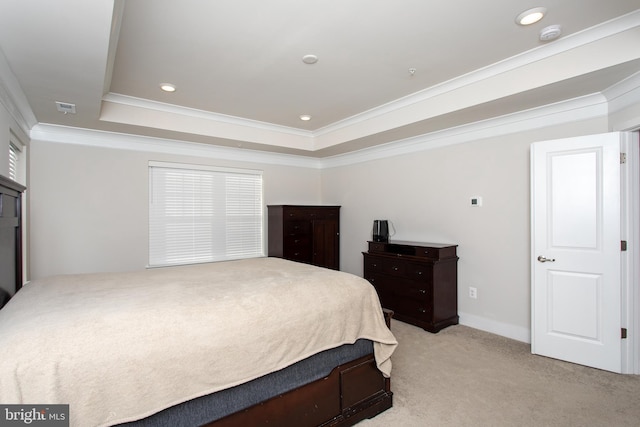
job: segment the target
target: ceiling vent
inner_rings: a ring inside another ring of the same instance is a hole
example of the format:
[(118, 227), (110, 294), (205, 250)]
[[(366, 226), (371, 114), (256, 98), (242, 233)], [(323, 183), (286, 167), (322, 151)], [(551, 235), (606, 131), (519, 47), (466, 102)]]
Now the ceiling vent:
[(75, 114), (76, 112), (76, 108), (75, 104), (62, 102), (57, 102), (56, 100), (55, 104), (58, 111), (63, 113), (66, 114)]

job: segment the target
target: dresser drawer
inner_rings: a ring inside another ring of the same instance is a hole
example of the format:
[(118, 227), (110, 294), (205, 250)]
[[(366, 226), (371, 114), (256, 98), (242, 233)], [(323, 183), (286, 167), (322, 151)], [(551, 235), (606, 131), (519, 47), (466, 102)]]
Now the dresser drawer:
[(390, 293), (384, 292), (379, 292), (379, 295), (382, 305), (386, 308), (402, 313), (402, 315), (413, 318), (423, 320), (431, 316), (432, 316), (432, 306), (424, 302)]
[(426, 284), (402, 278), (398, 278), (378, 273), (366, 273), (365, 278), (375, 287), (377, 291), (389, 294), (393, 294), (399, 296), (411, 298), (422, 301), (426, 303), (430, 300), (432, 292), (432, 287)]
[(311, 262), (312, 257), (311, 256), (311, 251), (307, 248), (302, 247), (297, 250), (294, 248), (287, 248), (284, 252), (283, 257), (290, 260), (308, 263)]
[(367, 271), (384, 273), (395, 276), (404, 276), (405, 272), (406, 260), (399, 258), (394, 258), (365, 254), (364, 262), (365, 273)]
[(311, 228), (312, 224), (308, 221), (289, 221), (284, 224), (284, 236), (290, 236), (311, 235)]
[(299, 235), (297, 236), (286, 236), (284, 240), (286, 247), (294, 251), (299, 251), (303, 248), (307, 248), (310, 247), (310, 236), (306, 235)]
[(433, 247), (415, 246), (415, 256), (420, 257), (436, 260), (440, 260), (449, 258), (456, 257), (456, 246), (437, 247)]
[(396, 259), (384, 259), (382, 267), (382, 272), (395, 276), (399, 276), (404, 277), (405, 275), (407, 264), (403, 259), (398, 258)]
[(439, 244), (403, 244), (396, 242), (378, 242), (368, 241), (369, 253), (396, 255), (404, 257), (421, 258), (434, 261), (455, 258), (457, 259), (456, 251), (457, 245)]
[(295, 208), (286, 208), (284, 211), (284, 218), (288, 220), (303, 220), (307, 221), (317, 219), (339, 219), (339, 210), (334, 208), (310, 207), (299, 207)]
[(294, 220), (307, 220), (309, 215), (309, 211), (303, 208), (285, 208), (283, 212), (283, 216), (285, 221)]
[(406, 264), (404, 272), (404, 276), (409, 279), (430, 284), (431, 284), (433, 275), (433, 265), (429, 263), (414, 263), (410, 262)]
[(383, 264), (384, 260), (379, 257), (376, 257), (365, 254), (364, 259), (364, 268), (365, 274), (368, 272), (383, 272)]
[(385, 252), (385, 243), (375, 242), (370, 242), (368, 243), (369, 247), (369, 251), (372, 252)]
[(430, 263), (421, 263), (411, 262), (404, 258), (400, 257), (395, 258), (371, 256), (365, 253), (364, 264), (365, 272), (373, 272), (384, 273), (389, 275), (427, 283), (431, 283), (433, 268)]

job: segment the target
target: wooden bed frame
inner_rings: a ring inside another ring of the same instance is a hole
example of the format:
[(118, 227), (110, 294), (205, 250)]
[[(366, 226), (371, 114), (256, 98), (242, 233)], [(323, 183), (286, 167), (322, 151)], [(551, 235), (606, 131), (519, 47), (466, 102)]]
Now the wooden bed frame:
[[(366, 418), (371, 418), (392, 407), (393, 393), (390, 389), (390, 379), (384, 377), (377, 368), (374, 355), (369, 354), (351, 362), (338, 366), (326, 377), (210, 423), (202, 427), (222, 427), (270, 425), (280, 427), (327, 426), (351, 426)], [(390, 328), (394, 310), (382, 309), (386, 324)]]
[(326, 377), (206, 425), (208, 427), (224, 427), (268, 425), (282, 427), (323, 426), (351, 426), (366, 418), (370, 418), (392, 407), (392, 393), (390, 389), (390, 380), (383, 377), (377, 368), (373, 355), (368, 355), (337, 367)]

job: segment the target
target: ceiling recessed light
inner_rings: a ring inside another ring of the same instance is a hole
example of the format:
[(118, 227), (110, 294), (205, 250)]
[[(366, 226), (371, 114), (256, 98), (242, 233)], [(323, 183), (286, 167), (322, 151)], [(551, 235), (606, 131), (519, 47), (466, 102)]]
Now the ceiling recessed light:
[(517, 16), (516, 21), (519, 25), (523, 25), (524, 26), (533, 24), (541, 20), (544, 16), (546, 12), (546, 8), (542, 7), (538, 7), (527, 10), (523, 12)]
[(166, 92), (175, 92), (176, 90), (176, 86), (170, 83), (161, 83), (160, 86), (161, 89)]
[(318, 61), (318, 57), (315, 55), (305, 55), (304, 57), (303, 55), (302, 61), (307, 64), (314, 64)]
[(299, 116), (300, 120), (304, 121), (308, 121), (311, 120), (311, 116), (306, 114), (304, 114)]

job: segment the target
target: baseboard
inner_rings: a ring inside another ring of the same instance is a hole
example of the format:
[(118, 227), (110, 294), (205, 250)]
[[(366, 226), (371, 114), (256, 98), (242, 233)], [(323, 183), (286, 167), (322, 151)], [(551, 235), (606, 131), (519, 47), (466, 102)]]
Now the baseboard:
[(459, 312), (460, 324), (509, 338), (519, 341), (529, 343), (531, 342), (531, 329), (500, 322), (490, 319), (470, 314)]

